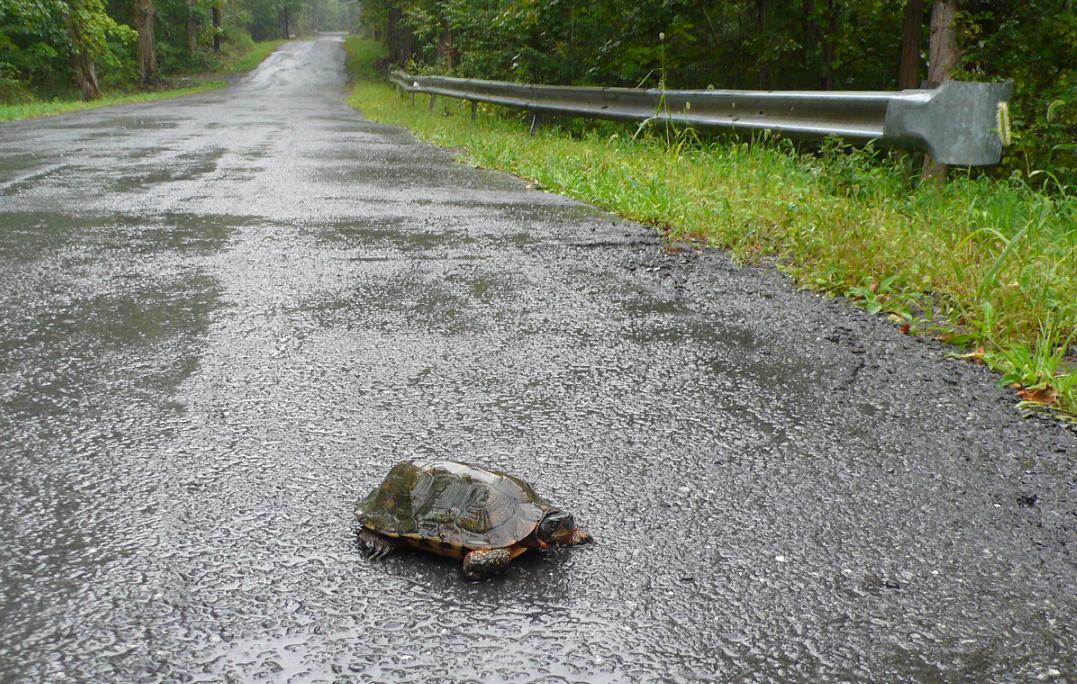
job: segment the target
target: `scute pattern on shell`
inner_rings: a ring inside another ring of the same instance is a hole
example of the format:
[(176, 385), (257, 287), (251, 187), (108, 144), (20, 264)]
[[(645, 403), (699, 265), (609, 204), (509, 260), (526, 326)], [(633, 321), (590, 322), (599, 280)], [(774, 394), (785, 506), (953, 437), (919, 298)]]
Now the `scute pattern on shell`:
[(380, 486), (357, 503), (356, 514), (362, 525), (375, 532), (391, 535), (416, 534), (428, 539), (449, 541), (470, 548), (505, 547), (522, 540), (534, 530), (550, 505), (526, 483), (510, 475), (465, 464), (447, 461), (404, 461), (395, 465)]

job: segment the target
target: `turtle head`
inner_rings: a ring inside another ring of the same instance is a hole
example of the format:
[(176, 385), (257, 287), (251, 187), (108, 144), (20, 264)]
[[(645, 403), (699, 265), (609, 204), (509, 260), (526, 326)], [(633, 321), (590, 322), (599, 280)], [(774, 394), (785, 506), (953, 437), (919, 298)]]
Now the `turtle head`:
[(590, 535), (576, 526), (573, 516), (568, 513), (557, 510), (549, 510), (539, 523), (536, 529), (536, 536), (541, 548), (557, 545), (572, 545), (592, 541)]

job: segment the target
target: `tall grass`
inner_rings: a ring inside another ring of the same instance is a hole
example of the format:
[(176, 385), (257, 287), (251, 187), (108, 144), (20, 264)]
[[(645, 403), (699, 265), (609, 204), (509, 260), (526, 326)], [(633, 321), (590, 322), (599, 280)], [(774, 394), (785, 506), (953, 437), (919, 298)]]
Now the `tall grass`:
[(472, 122), (463, 103), (447, 100), (434, 113), (398, 97), (390, 86), (372, 76), (373, 64), (382, 54), (378, 44), (353, 38), (348, 40), (349, 68), (361, 77), (349, 102), (373, 120), (410, 127), (420, 139), (461, 150), (471, 164), (506, 170), (541, 185), (659, 228), (671, 239), (696, 241), (730, 250), (744, 262), (770, 257), (801, 286), (846, 297), (876, 314), (889, 316), (904, 333), (933, 335), (966, 349), (965, 357), (987, 363), (1001, 373), (1001, 382), (1021, 385), (1022, 406), (1040, 408), (1071, 418), (1077, 416), (1077, 372), (1071, 346), (1077, 339), (1077, 196), (1070, 188), (1048, 196), (1017, 180), (997, 181), (958, 173), (943, 187), (919, 184), (912, 165), (900, 155), (828, 145), (820, 152), (802, 154), (787, 140), (707, 141), (691, 134), (639, 136), (617, 126), (570, 125), (543, 129), (531, 138), (517, 113), (488, 109)]

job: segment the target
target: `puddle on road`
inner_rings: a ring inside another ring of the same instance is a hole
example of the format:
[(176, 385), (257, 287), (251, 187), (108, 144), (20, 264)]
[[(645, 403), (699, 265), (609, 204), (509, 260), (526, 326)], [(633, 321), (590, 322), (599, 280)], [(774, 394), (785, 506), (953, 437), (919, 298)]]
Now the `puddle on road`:
[(164, 252), (205, 255), (222, 249), (236, 227), (262, 222), (244, 217), (213, 215), (171, 214), (144, 219), (117, 214), (80, 217), (48, 211), (0, 212), (0, 221), (5, 225), (0, 234), (0, 258), (6, 261), (29, 262), (52, 258), (63, 258), (66, 252), (77, 263), (95, 264), (101, 261), (98, 252), (141, 253), (149, 255)]
[(473, 190), (480, 190), (484, 192), (501, 189), (507, 192), (518, 192), (522, 190), (520, 181), (504, 174), (479, 174), (473, 169), (441, 159), (433, 160), (416, 158), (413, 154), (396, 159), (391, 152), (371, 156), (326, 168), (322, 163), (322, 169), (312, 174), (314, 180), (330, 184), (359, 185), (370, 188), (422, 188), (424, 193), (436, 192), (440, 189), (450, 190), (455, 195)]
[(156, 155), (146, 155), (155, 160), (150, 163), (138, 162), (115, 166), (109, 169), (110, 178), (107, 187), (110, 192), (129, 193), (134, 192), (141, 193), (150, 190), (157, 185), (175, 182), (190, 182), (211, 174), (217, 171), (219, 162), (229, 151), (223, 147), (214, 147), (204, 150), (180, 154), (163, 161)]
[(156, 158), (169, 156), (176, 151), (174, 147), (168, 146), (146, 146), (132, 149), (127, 152), (126, 158), (141, 161), (151, 158)]
[(2, 194), (6, 196), (16, 196), (25, 192), (40, 194), (44, 186), (72, 187), (72, 182), (62, 182), (86, 172), (86, 168), (71, 164), (57, 164), (48, 167), (37, 173), (32, 173), (28, 176), (24, 175), (10, 182), (2, 188)]
[(330, 299), (303, 305), (304, 309), (313, 313), (321, 325), (341, 325), (366, 327), (384, 332), (390, 330), (420, 330), (447, 335), (466, 335), (482, 333), (487, 312), (481, 312), (473, 306), (473, 300), (458, 288), (436, 276), (424, 277), (413, 274), (387, 273), (377, 278), (377, 288), (361, 287), (350, 293), (338, 295)]
[(47, 162), (36, 154), (29, 153), (0, 156), (0, 188), (4, 194), (10, 194), (4, 184), (11, 182), (15, 179), (24, 176), (27, 171), (40, 167)]
[(333, 248), (352, 251), (361, 259), (369, 258), (372, 253), (383, 251), (407, 255), (411, 253), (450, 247), (458, 249), (472, 245), (475, 241), (465, 230), (448, 227), (445, 220), (421, 219), (398, 217), (387, 217), (382, 219), (368, 220), (361, 223), (342, 222), (321, 224), (312, 230), (318, 239)]
[(169, 117), (151, 113), (140, 114), (134, 113), (119, 115), (104, 115), (98, 112), (91, 111), (79, 116), (50, 122), (50, 127), (57, 129), (71, 129), (79, 131), (98, 129), (106, 129), (110, 131), (123, 130), (167, 130), (177, 128), (184, 120), (178, 117)]
[(35, 650), (38, 638), (65, 641), (102, 659), (115, 646), (124, 652), (117, 638), (84, 632), (85, 616), (109, 612), (121, 597), (95, 593), (94, 588), (118, 571), (132, 590), (138, 591), (145, 577), (124, 567), (157, 512), (154, 492), (166, 485), (151, 455), (170, 441), (184, 409), (173, 400), (177, 386), (196, 372), (213, 312), (219, 308), (220, 285), (197, 264), (198, 257), (221, 247), (233, 228), (227, 220), (154, 219), (150, 224), (118, 217), (82, 218), (50, 213), (0, 213), (6, 229), (0, 233), (0, 319), (5, 323), (0, 342), (0, 534), (5, 541), (0, 574), (0, 619), (5, 635), (0, 660), (7, 674), (52, 680), (73, 655), (60, 649), (49, 655)]

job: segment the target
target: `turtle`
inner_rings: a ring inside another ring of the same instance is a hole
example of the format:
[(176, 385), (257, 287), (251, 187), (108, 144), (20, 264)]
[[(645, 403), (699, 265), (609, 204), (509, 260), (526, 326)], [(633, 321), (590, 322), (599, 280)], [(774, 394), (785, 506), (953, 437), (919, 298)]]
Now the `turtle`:
[(572, 515), (553, 506), (524, 481), (509, 474), (455, 461), (418, 459), (401, 461), (394, 466), (380, 485), (355, 505), (360, 546), (371, 559), (378, 560), (406, 547), (462, 560), (462, 575), (469, 580), (480, 580), (502, 571), (517, 557), (530, 549), (544, 550), (557, 546), (575, 545), (592, 542), (592, 536), (576, 525)]

